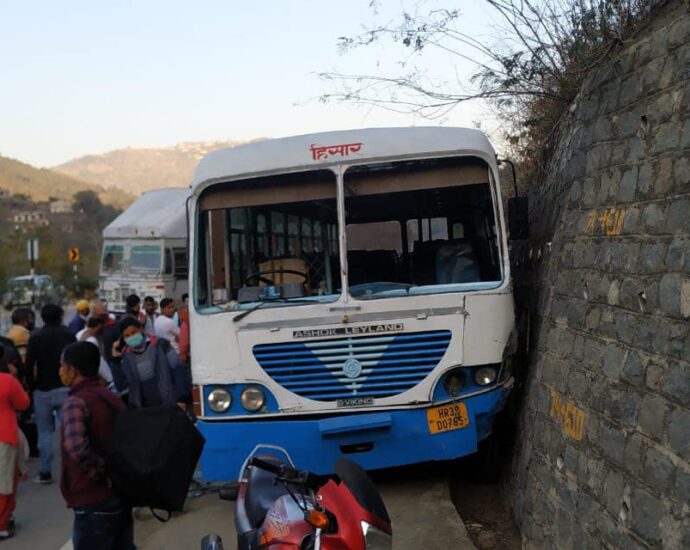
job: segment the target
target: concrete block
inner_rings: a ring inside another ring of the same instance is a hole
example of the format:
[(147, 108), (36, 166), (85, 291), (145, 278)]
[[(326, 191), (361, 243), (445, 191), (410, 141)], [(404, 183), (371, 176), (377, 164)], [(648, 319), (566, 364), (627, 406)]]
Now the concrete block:
[(628, 439), (625, 446), (624, 453), (624, 460), (623, 464), (626, 471), (638, 478), (642, 474), (643, 468), (643, 455), (646, 449), (642, 436), (637, 433), (633, 433)]
[(640, 218), (640, 209), (636, 207), (631, 207), (627, 209), (624, 215), (624, 219), (621, 233), (625, 235), (636, 233), (638, 222)]
[[(661, 159), (657, 166), (654, 183), (654, 191), (657, 196), (665, 196), (673, 186), (674, 182), (674, 163), (672, 158), (669, 156)], [(688, 170), (690, 170), (690, 165), (688, 165)], [(684, 160), (687, 162), (687, 159), (679, 159)]]
[(642, 199), (650, 197), (654, 188), (654, 173), (653, 166), (648, 163), (644, 163), (639, 168), (637, 182), (637, 190), (636, 194), (637, 198)]
[(615, 381), (619, 380), (624, 365), (626, 360), (626, 349), (610, 344), (605, 347), (603, 354), (603, 363), (602, 372), (609, 378)]
[(665, 219), (663, 209), (658, 204), (652, 203), (645, 207), (642, 213), (642, 221), (645, 232), (646, 231), (653, 234), (657, 234), (663, 232)]
[(666, 252), (666, 243), (662, 242), (653, 242), (642, 245), (640, 261), (640, 268), (642, 272), (653, 273), (660, 271), (663, 267), (664, 259)]
[(664, 425), (667, 414), (669, 410), (668, 404), (666, 400), (659, 396), (653, 395), (648, 395), (643, 397), (640, 403), (639, 414), (639, 427), (656, 439), (661, 440), (664, 436)]
[(615, 464), (622, 464), (624, 459), (625, 436), (621, 429), (613, 425), (606, 422), (602, 422), (600, 427), (599, 436), (599, 445), (602, 455)]
[(659, 125), (653, 135), (651, 147), (651, 153), (656, 154), (663, 153), (663, 152), (677, 149), (680, 145), (681, 127), (679, 123), (675, 122), (670, 122), (665, 124)]
[(610, 419), (626, 427), (634, 427), (637, 425), (640, 396), (636, 393), (625, 390), (609, 389), (609, 398), (607, 404), (607, 411)]
[(602, 498), (604, 505), (611, 515), (618, 516), (621, 506), (622, 499), (625, 486), (625, 481), (623, 476), (619, 471), (611, 469), (607, 474)]
[[(662, 388), (662, 393), (670, 399), (686, 407), (690, 407), (690, 368), (686, 365), (679, 363), (671, 362), (664, 377), (664, 382)], [(690, 436), (690, 427), (687, 434)]]
[(686, 233), (690, 233), (690, 200), (686, 199), (678, 199), (671, 204), (667, 210), (666, 219), (666, 231), (670, 233), (682, 232)]
[(645, 373), (644, 363), (640, 355), (636, 351), (631, 351), (627, 356), (621, 370), (621, 378), (630, 384), (636, 386), (640, 386), (644, 383)]
[(690, 438), (689, 434), (690, 428), (690, 410), (681, 407), (677, 407), (670, 413), (667, 431), (667, 439), (672, 449), (680, 456), (686, 460), (690, 460)]
[(661, 543), (663, 534), (661, 523), (667, 513), (665, 504), (663, 500), (639, 486), (634, 489), (631, 501), (631, 521), (633, 530), (641, 536), (648, 543), (652, 545), (658, 545)]
[(663, 365), (657, 362), (651, 362), (647, 367), (645, 375), (645, 385), (652, 390), (661, 390), (664, 380), (666, 369)]
[(617, 195), (618, 202), (631, 202), (635, 197), (637, 187), (638, 173), (638, 167), (632, 167), (624, 172), (620, 180)]
[(671, 242), (668, 248), (664, 263), (667, 268), (677, 270), (682, 268), (685, 254), (690, 252), (690, 241), (687, 240), (681, 237), (675, 237)]
[(679, 467), (676, 472), (676, 480), (674, 488), (675, 499), (678, 503), (685, 504), (690, 502), (690, 471), (687, 471)]
[(647, 149), (645, 140), (641, 138), (637, 137), (628, 140), (628, 149), (627, 162), (639, 162), (645, 159), (647, 153), (646, 150)]
[(690, 144), (690, 118), (683, 121), (681, 128), (680, 145), (680, 149), (683, 150), (687, 149)]
[(683, 277), (677, 273), (665, 273), (661, 279), (659, 287), (659, 304), (662, 312), (670, 316), (676, 317), (680, 317), (681, 309), (681, 289), (683, 281)]
[(666, 492), (675, 468), (673, 464), (666, 455), (662, 453), (655, 447), (651, 447), (647, 449), (645, 460), (644, 479), (649, 486), (663, 494)]
[[(690, 160), (686, 157), (681, 157), (674, 162), (673, 167), (673, 181), (675, 184), (677, 190), (682, 193), (688, 193), (688, 187), (690, 184)], [(686, 122), (688, 126), (687, 131), (688, 135), (690, 135), (690, 120)], [(666, 193), (671, 188), (667, 181)], [(661, 193), (661, 192), (657, 187), (657, 192)], [(686, 130), (684, 126), (684, 136)]]
[(683, 45), (690, 41), (690, 20), (686, 17), (681, 17), (674, 22), (668, 31), (668, 45), (670, 49), (678, 47)]

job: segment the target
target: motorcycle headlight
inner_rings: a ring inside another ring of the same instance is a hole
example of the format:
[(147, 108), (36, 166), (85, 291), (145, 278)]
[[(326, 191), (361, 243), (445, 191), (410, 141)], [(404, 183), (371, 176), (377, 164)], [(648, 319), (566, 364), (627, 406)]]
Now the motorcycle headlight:
[(365, 541), (365, 546), (367, 550), (391, 550), (392, 546), (392, 536), (365, 521), (361, 521), (361, 526)]
[(497, 375), (497, 371), (496, 367), (490, 366), (487, 366), (478, 368), (474, 371), (474, 378), (476, 383), (480, 386), (486, 386), (491, 384), (495, 382)]
[(207, 400), (209, 406), (215, 413), (224, 413), (229, 409), (232, 402), (232, 396), (226, 389), (216, 388), (209, 393)]
[(241, 394), (240, 399), (242, 406), (247, 410), (251, 412), (255, 412), (261, 409), (265, 402), (265, 397), (263, 391), (259, 388), (255, 387), (251, 387), (245, 389)]

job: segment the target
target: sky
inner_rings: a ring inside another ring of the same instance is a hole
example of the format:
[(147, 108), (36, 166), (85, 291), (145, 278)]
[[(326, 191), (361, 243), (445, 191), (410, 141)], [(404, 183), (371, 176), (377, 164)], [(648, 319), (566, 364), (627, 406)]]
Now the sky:
[(46, 168), (86, 154), (95, 154), (126, 147), (163, 147), (191, 141), (244, 140), (359, 127), (427, 125), (471, 126), (488, 117), (486, 106), (465, 103), (442, 119), (431, 121), (415, 116), (349, 103), (319, 103), (316, 98), (335, 89), (316, 75), (320, 72), (392, 74), (403, 60), (412, 61), (430, 75), (465, 80), (472, 66), (444, 53), (426, 50), (421, 57), (410, 60), (408, 52), (390, 44), (376, 45), (342, 54), (337, 47), (338, 37), (356, 35), (367, 25), (389, 21), (404, 10), (413, 13), (450, 5), (462, 9), (461, 25), (475, 34), (490, 33), (492, 22), (481, 2), (470, 0), (380, 0), (375, 13), (367, 0), (332, 2), (305, 0), (265, 0), (260, 2), (207, 0), (194, 2), (174, 0), (61, 0), (0, 0), (0, 154)]

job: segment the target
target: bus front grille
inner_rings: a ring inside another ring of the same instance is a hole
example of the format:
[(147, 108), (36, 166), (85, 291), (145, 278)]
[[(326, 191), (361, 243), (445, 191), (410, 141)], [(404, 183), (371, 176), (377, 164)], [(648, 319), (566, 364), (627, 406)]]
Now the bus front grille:
[(403, 393), (421, 382), (438, 364), (448, 348), (451, 337), (451, 331), (431, 331), (392, 335), (349, 337), (289, 343), (265, 344), (254, 346), (253, 353), (258, 363), (271, 378), (288, 390), (303, 397), (320, 401), (332, 401), (343, 398), (360, 397), (383, 398)]

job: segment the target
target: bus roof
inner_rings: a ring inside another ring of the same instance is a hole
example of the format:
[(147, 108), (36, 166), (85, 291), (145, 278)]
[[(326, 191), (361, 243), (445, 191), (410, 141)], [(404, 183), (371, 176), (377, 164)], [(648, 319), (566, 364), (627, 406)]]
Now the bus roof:
[(404, 128), (375, 128), (319, 133), (261, 141), (219, 150), (208, 154), (200, 161), (196, 169), (192, 184), (192, 189), (207, 181), (240, 176), (273, 172), (280, 170), (305, 170), (345, 163), (373, 162), (377, 160), (414, 156), (418, 157), (453, 154), (478, 156), (490, 163), (494, 162), (495, 152), (485, 135), (481, 131), (464, 128), (434, 127), (408, 127)]
[(182, 239), (186, 238), (186, 201), (190, 194), (190, 188), (165, 188), (146, 192), (104, 229), (103, 234), (103, 239), (124, 238), (165, 238)]

